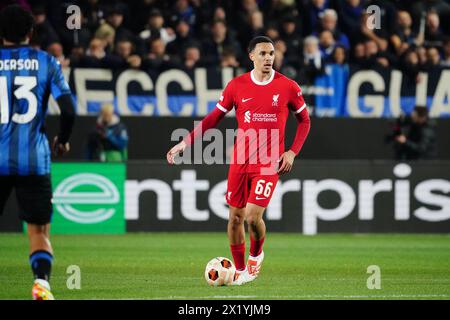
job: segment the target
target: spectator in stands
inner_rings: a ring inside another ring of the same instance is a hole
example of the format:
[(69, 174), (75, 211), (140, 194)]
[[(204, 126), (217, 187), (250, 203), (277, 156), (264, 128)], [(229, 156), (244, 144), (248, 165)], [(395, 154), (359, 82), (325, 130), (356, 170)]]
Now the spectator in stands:
[(106, 49), (106, 44), (104, 40), (97, 38), (93, 38), (90, 42), (89, 48), (86, 52), (86, 56), (94, 58), (100, 60), (104, 58), (105, 58), (106, 54), (105, 47)]
[(271, 39), (278, 39), (280, 37), (280, 33), (275, 25), (271, 24), (266, 28), (265, 35)]
[(412, 3), (409, 1), (405, 1), (408, 6), (408, 11), (410, 11), (414, 21), (420, 21), (425, 12), (433, 11), (439, 15), (440, 20), (444, 23), (449, 27), (450, 26), (449, 22), (450, 14), (450, 4), (445, 0), (426, 0), (422, 1), (413, 1)]
[(441, 62), (441, 66), (448, 67), (450, 67), (450, 37), (446, 37), (444, 40), (443, 45), (443, 58)]
[(429, 120), (427, 107), (423, 106), (416, 106), (410, 116), (401, 116), (397, 121), (392, 134), (388, 139), (394, 139), (394, 144), (395, 158), (398, 160), (407, 160), (430, 159), (436, 158), (437, 154), (437, 145), (435, 127), (434, 123)]
[(331, 60), (331, 56), (333, 52), (336, 45), (336, 41), (335, 40), (332, 32), (327, 30), (323, 30), (319, 35), (319, 45), (322, 56), (324, 62), (330, 62)]
[[(400, 68), (408, 74), (406, 78), (420, 80), (416, 73), (417, 65), (423, 72), (436, 65), (438, 56), (435, 48), (443, 54), (438, 65), (449, 65), (448, 49), (443, 46), (449, 23), (444, 19), (450, 11), (450, 6), (441, 0), (418, 1), (409, 4), (398, 1), (376, 0), (270, 0), (266, 1), (244, 0), (237, 2), (194, 0), (178, 0), (170, 2), (153, 0), (140, 0), (135, 2), (87, 0), (78, 0), (82, 10), (82, 28), (76, 32), (55, 25), (63, 20), (53, 15), (66, 7), (34, 6), (33, 10), (37, 26), (32, 46), (47, 50), (58, 57), (64, 66), (81, 67), (121, 68), (126, 67), (137, 67), (157, 73), (170, 67), (181, 67), (185, 59), (186, 48), (194, 42), (200, 45), (200, 60), (195, 62), (195, 66), (239, 66), (244, 69), (250, 69), (249, 61), (244, 53), (250, 37), (264, 33), (275, 41), (281, 39), (287, 50), (278, 52), (276, 67), (280, 69), (286, 66), (299, 70), (302, 66), (308, 66), (306, 74), (314, 74), (312, 66), (322, 66), (323, 62), (342, 63), (345, 53), (350, 54), (349, 62), (362, 68), (370, 68), (376, 65)], [(305, 61), (302, 35), (310, 36), (312, 32), (320, 41), (321, 57), (312, 58), (309, 52)], [(368, 27), (365, 7), (371, 3), (381, 7), (381, 30)], [(417, 57), (418, 63), (411, 72), (406, 69)], [(133, 60), (123, 63), (130, 50), (131, 42)], [(421, 18), (426, 32), (417, 35)], [(158, 37), (164, 43), (152, 42)], [(398, 26), (394, 28), (395, 16), (398, 20)], [(43, 3), (39, 0), (34, 0), (29, 3)], [(338, 45), (349, 49), (344, 52)], [(238, 34), (231, 26), (239, 28)], [(195, 57), (195, 48), (190, 53)], [(101, 39), (107, 46), (100, 45)], [(116, 48), (119, 41), (121, 48)], [(416, 50), (416, 55), (409, 50)]]
[(50, 44), (47, 48), (47, 52), (56, 58), (56, 59), (60, 64), (62, 68), (69, 67), (70, 65), (70, 60), (65, 57), (64, 54), (62, 45), (58, 42), (55, 42)]
[(227, 19), (227, 17), (226, 12), (224, 8), (220, 6), (219, 6), (214, 9), (212, 20), (222, 20), (226, 21)]
[[(371, 0), (366, 2), (369, 5), (374, 5), (380, 8), (379, 13), (379, 17), (377, 18), (379, 21), (377, 28), (374, 28), (373, 33), (378, 37), (382, 38), (387, 41), (393, 32), (396, 28), (397, 22), (397, 10), (395, 6), (391, 0)], [(383, 47), (376, 41), (382, 52), (387, 49)], [(370, 39), (374, 40), (373, 37), (369, 36)], [(367, 25), (368, 26), (370, 25), (370, 21)], [(371, 21), (375, 22), (374, 20)]]
[(440, 65), (440, 54), (437, 48), (433, 47), (431, 47), (427, 49), (427, 60), (428, 62), (426, 67), (427, 71), (431, 71), (432, 70)]
[(161, 11), (157, 9), (153, 9), (150, 13), (148, 20), (148, 22), (143, 31), (141, 31), (139, 35), (141, 39), (145, 40), (149, 40), (151, 38), (161, 38), (166, 45), (174, 40), (175, 40), (176, 36), (175, 32), (172, 28), (164, 27), (165, 24), (163, 15)]
[(427, 51), (425, 47), (421, 46), (420, 46), (416, 48), (416, 50), (419, 60), (419, 65), (422, 70), (423, 70), (426, 68), (428, 60), (427, 59)]
[(241, 50), (239, 45), (237, 41), (229, 36), (227, 32), (227, 26), (223, 20), (217, 20), (212, 23), (211, 29), (211, 33), (210, 37), (203, 42), (203, 49), (205, 61), (205, 64), (213, 66), (217, 65), (220, 61), (220, 57), (224, 49), (227, 48), (234, 51), (239, 60), (241, 57)]
[(244, 47), (249, 43), (251, 39), (257, 36), (264, 34), (264, 20), (263, 13), (259, 10), (253, 10), (247, 14), (246, 28), (246, 32), (240, 32), (238, 35), (241, 46)]
[[(285, 56), (289, 64), (297, 67), (297, 69), (299, 65), (298, 61), (299, 59), (298, 57), (302, 50), (302, 38), (300, 34), (297, 29), (296, 17), (290, 14), (285, 16), (282, 20), (280, 31), (280, 37), (285, 43), (287, 47), (286, 51)], [(277, 37), (271, 39), (277, 39)]]
[(285, 59), (285, 55), (287, 51), (287, 46), (285, 42), (281, 39), (277, 39), (276, 41), (275, 39), (275, 57), (274, 61), (273, 68), (278, 71), (281, 71), (283, 67), (288, 63)]
[(353, 44), (357, 43), (354, 41), (359, 37), (357, 37), (359, 32), (361, 15), (364, 11), (364, 5), (361, 0), (346, 0), (342, 1), (339, 7), (339, 24), (343, 32), (348, 36), (351, 43)]
[(434, 46), (441, 47), (443, 43), (444, 38), (444, 34), (442, 32), (440, 28), (440, 20), (439, 16), (436, 11), (429, 11), (426, 16), (426, 20), (425, 39), (424, 46)]
[(151, 70), (159, 72), (169, 69), (175, 65), (171, 58), (166, 52), (166, 46), (161, 38), (154, 38), (150, 43), (150, 51), (146, 58), (143, 62), (143, 68), (147, 70)]
[(262, 35), (264, 30), (264, 19), (263, 14), (261, 11), (257, 10), (251, 13), (249, 17), (249, 21), (250, 29), (251, 38), (258, 35)]
[(303, 31), (303, 36), (311, 35), (315, 31), (319, 29), (320, 21), (320, 17), (323, 12), (328, 8), (328, 4), (329, 0), (311, 0), (306, 6), (304, 11), (302, 20), (305, 21)]
[(122, 162), (127, 160), (128, 156), (128, 135), (127, 130), (124, 124), (120, 122), (119, 116), (114, 113), (114, 106), (111, 104), (103, 104), (100, 113), (100, 115), (97, 120), (95, 130), (89, 135), (87, 149), (87, 158), (90, 160), (99, 160), (105, 162)]
[(76, 45), (78, 46), (74, 46), (71, 51), (69, 56), (70, 66), (75, 67), (80, 66), (81, 64), (81, 62), (85, 55), (85, 51), (86, 51), (84, 47), (80, 45)]
[(176, 0), (176, 1), (173, 7), (172, 21), (175, 22), (182, 20), (186, 21), (190, 26), (191, 28), (195, 30), (197, 21), (197, 14), (195, 8), (190, 4), (188, 0)]
[(402, 10), (403, 11), (398, 11), (397, 15), (398, 21), (398, 25), (395, 32), (390, 36), (390, 40), (393, 47), (397, 55), (401, 55), (412, 46), (417, 43), (417, 34), (413, 32), (412, 27), (412, 20), (409, 12)]
[[(138, 42), (135, 35), (129, 30), (123, 26), (124, 14), (123, 9), (120, 5), (116, 5), (109, 9), (106, 18), (106, 23), (114, 29), (114, 37), (113, 44), (120, 39), (132, 39), (133, 42), (136, 43)], [(102, 29), (102, 26), (98, 27)], [(111, 46), (111, 50), (113, 49)]]
[(319, 40), (313, 36), (309, 36), (304, 39), (303, 52), (303, 56), (302, 65), (300, 69), (301, 71), (302, 79), (304, 79), (305, 83), (310, 84), (313, 82), (315, 77), (320, 74), (324, 72), (324, 64), (322, 56), (319, 47)]
[(223, 52), (222, 52), (220, 65), (222, 68), (229, 67), (236, 68), (240, 66), (239, 62), (235, 54), (231, 49), (227, 48), (225, 48)]
[(130, 40), (126, 39), (122, 39), (117, 42), (117, 43), (115, 47), (115, 51), (114, 53), (117, 57), (121, 59), (122, 67), (123, 68), (140, 68), (142, 61), (141, 57), (133, 52), (136, 50), (134, 45)]
[(200, 67), (201, 54), (199, 46), (193, 43), (189, 45), (188, 44), (184, 52), (184, 60), (183, 65), (184, 69), (189, 70), (193, 69), (197, 67)]
[[(243, 30), (247, 30), (250, 29), (249, 22), (249, 17), (252, 12), (259, 11), (259, 8), (256, 0), (242, 0), (241, 4), (236, 14), (235, 23), (239, 28)], [(243, 38), (239, 37), (238, 39), (242, 47), (244, 48), (248, 45), (247, 38), (247, 37)], [(241, 33), (240, 32), (239, 36), (243, 36), (245, 34)]]
[(360, 42), (359, 43), (355, 43), (355, 44), (352, 49), (353, 49), (352, 54), (351, 52), (350, 60), (353, 65), (357, 66), (362, 68), (364, 66), (365, 62), (365, 47), (364, 43)]
[(94, 38), (101, 39), (105, 44), (105, 51), (107, 52), (111, 52), (114, 50), (114, 46), (116, 35), (116, 30), (109, 24), (105, 22), (98, 26), (100, 27), (96, 30)]
[(34, 20), (34, 27), (33, 36), (31, 40), (32, 43), (39, 46), (39, 48), (45, 50), (50, 44), (55, 42), (59, 42), (59, 38), (55, 30), (47, 18), (46, 11), (44, 6), (39, 5), (32, 8), (32, 13)]
[(331, 63), (342, 65), (346, 65), (347, 63), (347, 55), (345, 47), (341, 45), (336, 45), (331, 56)]
[(368, 17), (370, 16), (366, 13), (363, 13), (361, 17), (360, 30), (361, 34), (360, 35), (360, 39), (364, 41), (370, 40), (374, 42), (381, 52), (387, 50), (388, 46), (388, 42), (386, 38), (386, 35), (384, 34), (380, 31), (382, 29), (376, 29), (372, 30), (369, 26)]
[(365, 43), (365, 59), (366, 59), (364, 67), (369, 69), (376, 65), (387, 68), (388, 67), (389, 67), (391, 63), (389, 54), (385, 51), (380, 51), (378, 47), (376, 42), (373, 40), (367, 40)]
[[(330, 31), (337, 43), (338, 43), (348, 50), (350, 47), (350, 43), (348, 37), (344, 33), (339, 30), (337, 26), (338, 20), (338, 16), (335, 10), (331, 9), (325, 9), (320, 15), (320, 24), (319, 31)], [(312, 35), (317, 35), (318, 33), (316, 32)]]
[(81, 57), (79, 61), (77, 62), (73, 60), (71, 61), (71, 65), (75, 67), (98, 68), (117, 68), (121, 66), (121, 59), (117, 57), (106, 52), (106, 42), (102, 39), (97, 38), (93, 38), (90, 43), (89, 47), (86, 51), (85, 55)]
[(193, 38), (191, 31), (190, 26), (185, 20), (181, 20), (177, 22), (176, 29), (176, 36), (175, 40), (168, 43), (166, 47), (166, 52), (174, 58), (182, 61), (182, 54), (186, 49), (188, 45), (195, 41), (194, 36)]
[[(282, 22), (282, 18), (287, 15), (291, 15), (298, 16), (299, 12), (298, 11), (298, 6), (302, 7), (302, 4), (296, 4), (296, 1), (292, 0), (282, 0), (284, 1), (276, 0), (270, 0), (266, 1), (259, 1), (259, 6), (261, 10), (262, 10), (264, 14), (265, 20), (280, 23)], [(301, 26), (299, 24), (299, 30), (301, 30)], [(301, 20), (299, 17), (299, 23)]]
[(402, 58), (402, 62), (400, 65), (400, 69), (404, 75), (406, 81), (411, 81), (414, 83), (418, 83), (420, 80), (419, 71), (420, 73), (420, 64), (419, 57), (416, 50), (409, 48), (404, 54)]
[(89, 0), (87, 1), (81, 1), (80, 6), (84, 16), (86, 17), (86, 25), (89, 30), (93, 33), (100, 26), (101, 22), (104, 18), (105, 13), (103, 9), (100, 5), (98, 0)]

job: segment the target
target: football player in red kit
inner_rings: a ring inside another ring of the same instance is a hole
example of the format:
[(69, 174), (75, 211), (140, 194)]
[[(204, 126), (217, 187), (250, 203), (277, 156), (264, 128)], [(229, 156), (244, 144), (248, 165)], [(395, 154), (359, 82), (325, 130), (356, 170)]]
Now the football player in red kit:
[[(273, 70), (275, 51), (273, 42), (269, 37), (257, 36), (250, 41), (248, 49), (249, 56), (255, 68), (250, 72), (240, 75), (229, 82), (213, 111), (207, 115), (193, 131), (167, 153), (168, 164), (174, 164), (174, 157), (182, 152), (207, 130), (216, 126), (234, 107), (238, 124), (237, 134), (229, 170), (226, 198), (229, 208), (228, 235), (231, 251), (237, 271), (233, 284), (240, 285), (253, 280), (258, 276), (264, 258), (263, 245), (266, 231), (266, 227), (262, 216), (271, 198), (280, 175), (291, 171), (295, 157), (301, 149), (310, 129), (310, 120), (301, 89), (296, 82)], [(298, 124), (294, 141), (289, 150), (285, 151), (284, 144), (285, 125), (290, 110), (295, 116)], [(245, 260), (245, 234), (244, 221), (247, 221), (250, 238), (250, 253), (246, 264)]]

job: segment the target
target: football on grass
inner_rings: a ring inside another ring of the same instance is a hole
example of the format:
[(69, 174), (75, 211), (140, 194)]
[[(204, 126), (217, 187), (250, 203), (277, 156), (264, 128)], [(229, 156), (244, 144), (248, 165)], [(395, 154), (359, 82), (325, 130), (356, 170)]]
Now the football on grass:
[(215, 287), (219, 286), (230, 285), (233, 281), (236, 269), (234, 265), (230, 259), (223, 257), (216, 257), (209, 261), (206, 267), (205, 272), (205, 278), (208, 284)]

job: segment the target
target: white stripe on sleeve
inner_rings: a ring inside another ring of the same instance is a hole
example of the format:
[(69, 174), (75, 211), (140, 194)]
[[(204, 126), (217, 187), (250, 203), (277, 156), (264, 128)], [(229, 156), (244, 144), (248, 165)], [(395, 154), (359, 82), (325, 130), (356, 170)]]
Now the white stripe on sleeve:
[(228, 111), (227, 109), (222, 106), (218, 103), (217, 102), (216, 106), (218, 109), (225, 113), (229, 112)]
[(302, 110), (306, 108), (306, 104), (305, 104), (301, 107), (296, 111), (295, 110), (295, 114), (297, 114), (301, 112)]

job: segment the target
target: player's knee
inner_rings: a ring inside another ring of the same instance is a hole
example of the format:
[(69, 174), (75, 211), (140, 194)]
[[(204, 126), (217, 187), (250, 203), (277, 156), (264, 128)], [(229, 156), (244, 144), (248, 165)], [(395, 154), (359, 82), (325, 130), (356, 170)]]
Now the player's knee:
[(244, 222), (244, 215), (240, 214), (235, 214), (231, 213), (229, 218), (229, 222), (233, 227), (237, 227), (242, 225)]
[(256, 215), (247, 215), (246, 219), (247, 223), (250, 227), (256, 227), (261, 219), (261, 218)]

